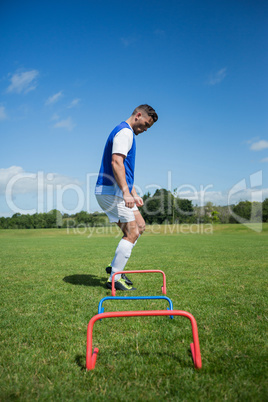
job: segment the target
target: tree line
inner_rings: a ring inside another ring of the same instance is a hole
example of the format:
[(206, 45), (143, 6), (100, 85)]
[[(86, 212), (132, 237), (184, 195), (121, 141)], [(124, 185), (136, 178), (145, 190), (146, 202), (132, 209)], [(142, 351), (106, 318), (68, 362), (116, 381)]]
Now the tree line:
[(32, 229), (55, 228), (59, 228), (76, 227), (82, 224), (83, 225), (94, 227), (99, 226), (104, 226), (108, 223), (108, 219), (105, 213), (100, 213), (96, 212), (92, 214), (82, 211), (74, 215), (62, 214), (57, 210), (55, 209), (47, 213), (38, 213), (31, 215), (25, 215), (17, 213), (11, 217), (3, 218), (5, 217), (0, 218), (0, 229)]
[[(147, 193), (143, 198), (144, 204), (140, 211), (147, 224), (160, 224), (167, 223), (171, 224), (182, 223), (243, 223), (243, 221), (260, 222), (268, 222), (268, 197), (262, 203), (258, 202), (242, 201), (236, 205), (228, 206), (215, 206), (211, 202), (207, 202), (205, 206), (193, 206), (192, 201), (187, 199), (182, 199), (174, 196), (171, 192), (164, 189), (157, 189), (153, 195)], [(38, 213), (31, 215), (25, 215), (17, 213), (10, 217), (4, 218), (0, 218), (0, 229), (31, 229), (54, 228), (69, 228), (82, 226), (95, 227), (108, 225), (109, 221), (105, 213), (90, 213), (83, 211), (72, 215), (64, 214), (55, 209), (47, 213)]]
[(144, 205), (140, 210), (143, 217), (148, 224), (159, 223), (157, 224), (166, 223), (174, 224), (177, 223), (243, 223), (244, 221), (259, 222), (268, 222), (268, 197), (262, 202), (240, 201), (237, 205), (223, 206), (215, 206), (212, 202), (207, 202), (203, 207), (193, 206), (192, 201), (187, 199), (183, 199), (174, 196), (171, 192), (164, 189), (158, 189), (152, 197), (149, 192), (143, 197)]

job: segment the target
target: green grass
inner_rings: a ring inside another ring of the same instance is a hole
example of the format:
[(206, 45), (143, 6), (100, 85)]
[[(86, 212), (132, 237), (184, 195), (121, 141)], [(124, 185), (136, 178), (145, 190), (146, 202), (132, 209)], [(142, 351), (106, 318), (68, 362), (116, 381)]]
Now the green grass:
[[(117, 401), (198, 401), (267, 401), (267, 354), (266, 333), (268, 316), (267, 307), (268, 224), (259, 234), (241, 225), (214, 225), (213, 234), (185, 234), (171, 227), (149, 227), (134, 249), (126, 269), (162, 269), (167, 275), (167, 296), (171, 298), (175, 309), (185, 310), (193, 314), (197, 321), (203, 368), (198, 371), (194, 369), (189, 347), (192, 339), (190, 321), (180, 316), (171, 320), (166, 317), (115, 318), (98, 321), (94, 326), (93, 345), (100, 349), (95, 369), (89, 373), (85, 369), (87, 323), (96, 314), (100, 299), (112, 293), (105, 287), (106, 277), (104, 268), (110, 262), (119, 239), (116, 231), (99, 229), (79, 235), (65, 230), (0, 230), (0, 285), (1, 289), (0, 364), (0, 401), (48, 400), (59, 401), (103, 401), (107, 399)], [(126, 301), (105, 301), (105, 311), (159, 309), (166, 309), (168, 304), (164, 300)], [(130, 274), (137, 288), (135, 295), (161, 295), (162, 276), (158, 274)]]

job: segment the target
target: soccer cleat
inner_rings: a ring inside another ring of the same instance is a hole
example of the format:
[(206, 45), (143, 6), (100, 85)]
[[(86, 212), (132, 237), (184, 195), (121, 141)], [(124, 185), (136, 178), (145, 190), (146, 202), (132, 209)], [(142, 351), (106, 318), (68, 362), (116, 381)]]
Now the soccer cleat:
[[(127, 277), (125, 274), (122, 274), (121, 276), (125, 281), (127, 285), (132, 286), (133, 286), (133, 282), (128, 278)], [(106, 267), (106, 271), (108, 275), (109, 274), (110, 276), (112, 269), (111, 265), (110, 265)]]
[(127, 285), (132, 286), (133, 286), (133, 285), (132, 281), (128, 278), (127, 277), (125, 274), (122, 274), (121, 276), (125, 281)]
[[(121, 277), (118, 281), (115, 281), (115, 289), (117, 290), (128, 291), (132, 291), (137, 289), (133, 287), (128, 285), (125, 280)], [(112, 283), (109, 279), (106, 283), (107, 288), (112, 289)]]

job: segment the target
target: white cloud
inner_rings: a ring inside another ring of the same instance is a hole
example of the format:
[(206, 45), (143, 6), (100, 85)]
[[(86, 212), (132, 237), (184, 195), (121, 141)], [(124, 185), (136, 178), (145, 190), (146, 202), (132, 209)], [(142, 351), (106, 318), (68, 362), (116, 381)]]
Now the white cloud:
[(208, 85), (213, 85), (211, 86), (218, 84), (223, 81), (223, 80), (226, 76), (226, 74), (227, 68), (223, 68), (221, 69), (215, 73), (210, 75), (210, 76), (207, 82)]
[(261, 159), (260, 163), (261, 162), (264, 163), (268, 163), (268, 157)]
[(0, 120), (4, 120), (8, 118), (7, 114), (6, 113), (5, 107), (4, 106), (0, 106)]
[(45, 104), (48, 105), (50, 105), (56, 103), (63, 95), (63, 91), (59, 91), (59, 92), (53, 95), (48, 98)]
[(51, 121), (54, 121), (59, 120), (60, 117), (59, 116), (57, 113), (54, 113), (51, 118)]
[(85, 197), (82, 188), (82, 183), (76, 179), (56, 173), (47, 173), (40, 171), (33, 173), (25, 172), (23, 168), (19, 166), (12, 166), (6, 169), (0, 169), (0, 196), (4, 197), (9, 210), (9, 215), (17, 212), (23, 214), (30, 214), (47, 212), (55, 208), (63, 212), (74, 213), (78, 212), (83, 208)]
[(70, 131), (75, 127), (75, 124), (73, 122), (71, 117), (66, 118), (68, 119), (62, 120), (58, 122), (53, 126), (56, 128), (64, 128)]
[(19, 194), (23, 194), (28, 193), (33, 191), (33, 182), (30, 178), (26, 179), (25, 176), (25, 172), (22, 167), (16, 166), (12, 166), (6, 169), (0, 169), (0, 194), (5, 194), (7, 185), (11, 182), (14, 177), (18, 177), (19, 179), (13, 189), (14, 189), (14, 194), (12, 195)]
[(259, 140), (261, 141), (256, 142), (251, 145), (250, 149), (254, 151), (260, 151), (264, 149), (267, 149), (268, 147), (268, 141), (264, 140)]
[(12, 166), (5, 169), (4, 168), (0, 169), (0, 195), (7, 194), (7, 186), (12, 195), (25, 194), (36, 193), (38, 189), (38, 191), (45, 191), (48, 185), (56, 186), (59, 185), (63, 186), (70, 185), (76, 185), (80, 186), (81, 184), (78, 180), (67, 176), (56, 173), (52, 173), (46, 174), (44, 172), (32, 173), (26, 172), (22, 167), (18, 166)]
[(136, 36), (132, 35), (134, 36), (126, 37), (121, 37), (121, 41), (125, 47), (128, 47), (137, 41), (137, 40)]
[(8, 94), (9, 93), (13, 92), (18, 93), (25, 93), (25, 94), (37, 88), (37, 82), (36, 78), (38, 77), (39, 73), (37, 70), (31, 70), (29, 71), (23, 72), (19, 72), (12, 75), (10, 79), (11, 83), (7, 89)]
[[(204, 206), (207, 202), (211, 202), (215, 205), (225, 206), (237, 203), (244, 200), (262, 202), (268, 195), (268, 188), (264, 187), (263, 178), (263, 170), (259, 170), (256, 172), (252, 172), (250, 175), (243, 178), (229, 188), (224, 190), (215, 191), (213, 184), (194, 186), (189, 183), (182, 184), (174, 190), (173, 194), (179, 198), (191, 200), (193, 205)], [(147, 190), (151, 187), (156, 187), (160, 189), (162, 187), (155, 185), (149, 185), (145, 187)], [(170, 181), (167, 188), (171, 187)]]
[(4, 169), (0, 169), (0, 194), (3, 194), (5, 189), (6, 185), (11, 178), (15, 175), (23, 172), (23, 170), (21, 167), (15, 166), (11, 166), (10, 168)]
[(268, 188), (263, 188), (260, 190), (252, 188), (246, 188), (233, 194), (230, 193), (232, 189), (228, 191), (194, 191), (182, 191), (178, 193), (179, 198), (183, 198), (191, 200), (193, 205), (204, 206), (207, 202), (211, 202), (215, 205), (222, 206), (228, 206), (228, 199), (230, 204), (236, 204), (242, 201), (247, 200), (252, 202), (255, 201), (261, 202), (260, 197), (261, 195), (262, 201), (268, 197)]
[(68, 108), (72, 108), (76, 106), (80, 103), (81, 99), (77, 98), (73, 100), (68, 107)]

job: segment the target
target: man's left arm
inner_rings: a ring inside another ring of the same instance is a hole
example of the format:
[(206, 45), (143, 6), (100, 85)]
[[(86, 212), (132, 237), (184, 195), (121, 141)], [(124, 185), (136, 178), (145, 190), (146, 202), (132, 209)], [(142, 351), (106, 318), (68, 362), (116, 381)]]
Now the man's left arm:
[(131, 193), (132, 197), (133, 196), (135, 203), (137, 207), (142, 207), (143, 205), (143, 199), (138, 195), (134, 186), (133, 187)]

